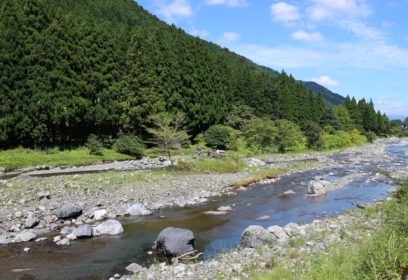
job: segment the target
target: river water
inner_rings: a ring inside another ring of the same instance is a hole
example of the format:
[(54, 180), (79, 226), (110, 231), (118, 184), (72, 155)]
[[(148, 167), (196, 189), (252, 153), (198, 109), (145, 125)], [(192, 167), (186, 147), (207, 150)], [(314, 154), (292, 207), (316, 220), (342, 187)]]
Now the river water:
[[(215, 197), (206, 203), (190, 207), (162, 209), (147, 217), (139, 218), (127, 218), (121, 221), (124, 225), (124, 234), (114, 237), (101, 237), (85, 240), (73, 241), (69, 247), (56, 246), (53, 242), (0, 245), (0, 279), (41, 279), (66, 280), (71, 279), (92, 280), (106, 279), (116, 273), (125, 274), (123, 268), (128, 264), (134, 262), (147, 265), (154, 261), (154, 256), (148, 255), (154, 240), (161, 230), (169, 226), (187, 228), (194, 232), (198, 249), (203, 252), (207, 258), (237, 245), (242, 231), (250, 225), (260, 225), (266, 227), (273, 225), (283, 226), (289, 222), (304, 223), (310, 222), (314, 219), (337, 214), (344, 210), (356, 208), (356, 203), (365, 203), (384, 198), (391, 187), (387, 179), (376, 176), (372, 171), (376, 168), (408, 168), (408, 147), (390, 146), (386, 152), (394, 159), (384, 164), (376, 165), (365, 163), (348, 163), (346, 158), (333, 156), (334, 160), (345, 163), (342, 167), (330, 168), (319, 168), (311, 171), (299, 172), (281, 178), (274, 183), (257, 185), (234, 195)], [(360, 172), (368, 173), (349, 184), (320, 198), (311, 198), (306, 195), (307, 183), (317, 177), (332, 181), (344, 176)], [(233, 206), (234, 211), (224, 216), (210, 216), (202, 213), (226, 205)], [(283, 192), (293, 190), (297, 194), (284, 197)], [(22, 251), (27, 245), (32, 249), (28, 254)], [(266, 220), (256, 220), (264, 215), (271, 217)]]

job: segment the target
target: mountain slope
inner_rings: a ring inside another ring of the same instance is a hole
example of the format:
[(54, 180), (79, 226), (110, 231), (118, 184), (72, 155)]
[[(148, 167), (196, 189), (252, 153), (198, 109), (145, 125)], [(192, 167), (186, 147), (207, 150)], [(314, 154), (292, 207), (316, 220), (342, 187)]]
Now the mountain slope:
[(330, 106), (339, 105), (343, 103), (344, 103), (345, 99), (344, 97), (336, 93), (334, 93), (326, 88), (315, 82), (303, 82), (304, 86), (309, 90), (316, 94), (322, 93), (323, 98)]
[(174, 26), (169, 26), (131, 0), (3, 0), (0, 5), (0, 93), (0, 147), (20, 145), (29, 146), (73, 145), (82, 144), (91, 133), (105, 137), (115, 137), (120, 133), (134, 133), (146, 138), (146, 127), (151, 125), (152, 116), (164, 112), (174, 113), (181, 112), (186, 116), (185, 124), (193, 136), (204, 131), (213, 124), (223, 123), (236, 104), (252, 107), (257, 116), (275, 119), (287, 119), (302, 126), (310, 121), (319, 122), (326, 110), (323, 100), (309, 93), (305, 87), (291, 76), (258, 66), (249, 60), (216, 45), (191, 36)]

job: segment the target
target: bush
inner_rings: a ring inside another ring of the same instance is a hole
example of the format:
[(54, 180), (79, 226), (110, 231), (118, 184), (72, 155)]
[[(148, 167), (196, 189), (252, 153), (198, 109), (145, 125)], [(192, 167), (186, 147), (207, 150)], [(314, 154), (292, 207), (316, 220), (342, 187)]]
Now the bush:
[(87, 143), (86, 141), (86, 146), (89, 150), (91, 155), (98, 155), (98, 156), (102, 155), (102, 152), (103, 146), (101, 142), (96, 135), (92, 134), (88, 137)]
[(368, 132), (367, 132), (364, 134), (367, 138), (368, 142), (373, 143), (376, 139), (377, 138), (376, 134), (370, 131)]
[(338, 131), (333, 134), (324, 133), (322, 136), (324, 149), (338, 149), (350, 147), (354, 145), (361, 145), (367, 142), (367, 138), (358, 131), (359, 130), (354, 129), (354, 130), (348, 132), (344, 131)]
[(132, 156), (136, 158), (141, 158), (143, 155), (144, 149), (145, 147), (143, 142), (139, 137), (132, 135), (121, 135), (115, 142), (113, 146), (113, 149), (118, 152), (124, 154)]
[(306, 144), (306, 139), (302, 133), (298, 125), (292, 122), (285, 120), (278, 120), (274, 122), (277, 128), (275, 139), (275, 143), (278, 148), (278, 152), (284, 153), (287, 151), (295, 151), (304, 149)]
[(234, 130), (231, 128), (227, 126), (219, 125), (216, 125), (212, 126), (206, 131), (204, 135), (204, 139), (207, 145), (208, 146), (215, 149), (226, 149), (229, 144), (231, 140), (231, 135)]
[(307, 142), (308, 148), (315, 149), (321, 149), (323, 146), (322, 134), (322, 130), (320, 126), (313, 122), (311, 122), (306, 125), (304, 129), (304, 133), (307, 139)]
[(264, 151), (274, 146), (275, 139), (274, 135), (276, 135), (277, 128), (275, 126), (273, 121), (269, 119), (263, 118), (255, 118), (248, 122), (245, 128), (245, 132), (244, 134), (246, 141), (250, 147), (256, 149), (260, 151)]

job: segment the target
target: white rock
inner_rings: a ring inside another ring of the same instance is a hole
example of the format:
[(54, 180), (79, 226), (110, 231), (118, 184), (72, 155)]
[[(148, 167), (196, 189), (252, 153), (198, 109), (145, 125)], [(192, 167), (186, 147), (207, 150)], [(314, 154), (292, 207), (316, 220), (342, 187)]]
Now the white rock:
[(23, 249), (25, 253), (26, 252), (29, 252), (31, 249), (27, 247)]
[(94, 228), (93, 229), (93, 234), (94, 236), (107, 235), (117, 235), (123, 232), (124, 231), (122, 226), (120, 222), (115, 220), (109, 220), (105, 222), (100, 224)]
[(222, 206), (218, 208), (217, 207), (217, 211), (225, 212), (229, 212), (232, 211), (232, 207), (228, 206)]
[(102, 210), (98, 210), (94, 212), (94, 218), (97, 222), (98, 221), (105, 219), (107, 216), (107, 212), (108, 214), (107, 210), (103, 209)]
[(129, 271), (133, 273), (137, 273), (141, 271), (143, 267), (136, 263), (133, 263), (129, 265), (125, 268), (128, 272)]
[(77, 238), (77, 236), (73, 233), (71, 233), (67, 235), (66, 238), (70, 241), (76, 240)]
[(152, 212), (146, 209), (144, 205), (140, 203), (137, 203), (131, 206), (127, 209), (126, 214), (133, 215), (148, 215), (152, 213)]

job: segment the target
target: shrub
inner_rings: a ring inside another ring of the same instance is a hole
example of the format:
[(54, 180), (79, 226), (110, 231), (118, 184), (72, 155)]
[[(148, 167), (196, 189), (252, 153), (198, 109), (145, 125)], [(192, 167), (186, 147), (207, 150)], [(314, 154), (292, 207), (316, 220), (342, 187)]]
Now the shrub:
[(275, 142), (278, 148), (278, 151), (284, 153), (289, 150), (292, 151), (301, 150), (305, 148), (306, 140), (300, 129), (298, 125), (292, 122), (285, 120), (278, 120), (274, 122), (277, 128), (275, 138)]
[(102, 152), (103, 146), (101, 142), (96, 135), (92, 134), (88, 137), (86, 144), (86, 146), (89, 150), (91, 155), (98, 155), (98, 156), (102, 155)]
[(204, 139), (208, 146), (215, 149), (226, 149), (229, 144), (231, 140), (231, 135), (234, 130), (231, 128), (227, 126), (219, 125), (215, 125), (213, 126), (212, 126), (206, 131), (204, 135)]
[(273, 147), (275, 143), (275, 139), (274, 135), (276, 135), (276, 131), (277, 129), (272, 120), (264, 118), (254, 118), (246, 124), (244, 135), (247, 142), (250, 147), (258, 150), (263, 151)]
[(115, 142), (113, 146), (113, 149), (118, 152), (124, 154), (132, 156), (136, 158), (141, 158), (143, 155), (144, 148), (144, 144), (142, 140), (138, 137), (133, 135), (121, 135)]
[(322, 134), (322, 130), (319, 125), (313, 122), (311, 122), (306, 125), (304, 129), (304, 133), (307, 139), (307, 142), (308, 148), (315, 149), (321, 149), (323, 146)]
[(366, 137), (368, 141), (368, 142), (373, 143), (376, 139), (377, 138), (376, 134), (371, 131), (370, 131), (368, 132), (367, 132), (364, 134)]

